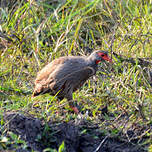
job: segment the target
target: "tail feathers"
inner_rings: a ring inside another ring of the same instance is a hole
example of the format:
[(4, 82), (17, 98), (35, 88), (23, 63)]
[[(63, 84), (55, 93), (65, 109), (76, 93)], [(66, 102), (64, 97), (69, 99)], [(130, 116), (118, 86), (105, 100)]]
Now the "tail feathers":
[(37, 84), (35, 87), (34, 91), (32, 95), (32, 98), (39, 95), (40, 94), (42, 94), (40, 93), (44, 90), (43, 89), (41, 84)]
[(32, 95), (32, 99), (33, 98), (41, 94), (41, 92), (36, 92), (34, 91)]
[(44, 87), (41, 86), (43, 85), (36, 85), (36, 86), (32, 95), (32, 99), (33, 98), (41, 94), (43, 94), (51, 92), (50, 88), (42, 86)]

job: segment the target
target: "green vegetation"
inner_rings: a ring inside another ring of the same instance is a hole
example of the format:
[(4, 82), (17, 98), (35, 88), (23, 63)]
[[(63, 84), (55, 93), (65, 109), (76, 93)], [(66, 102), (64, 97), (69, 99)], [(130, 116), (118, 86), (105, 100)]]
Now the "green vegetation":
[[(34, 85), (34, 79), (38, 71), (48, 63), (54, 59), (64, 55), (88, 55), (87, 47), (95, 49), (109, 50), (109, 55), (112, 51), (122, 56), (119, 57), (111, 54), (113, 59), (114, 64), (101, 63), (97, 73), (96, 80), (90, 79), (81, 89), (74, 93), (74, 97), (80, 107), (85, 119), (93, 124), (97, 124), (105, 135), (112, 137), (120, 137), (127, 141), (138, 140), (139, 145), (145, 146), (145, 150), (151, 150), (152, 144), (152, 74), (152, 1), (132, 0), (121, 1), (117, 0), (111, 1), (103, 0), (70, 0), (48, 1), (50, 0), (36, 1), (18, 1), (10, 7), (0, 8), (0, 119), (0, 136), (0, 151), (7, 148), (7, 144), (14, 143), (19, 143), (26, 149), (26, 143), (14, 134), (9, 132), (8, 138), (6, 135), (7, 130), (5, 121), (3, 117), (6, 112), (17, 112), (31, 115), (37, 118), (45, 120), (45, 122), (51, 121), (56, 122), (67, 122), (78, 118), (71, 111), (66, 100), (58, 102), (56, 98), (47, 94), (31, 99), (32, 90)], [(139, 57), (151, 63), (151, 64), (139, 64)], [(101, 109), (107, 105), (109, 114), (102, 114), (102, 110)], [(135, 136), (129, 137), (128, 131), (134, 131)], [(59, 151), (64, 151), (64, 141), (59, 149)], [(134, 59), (135, 63), (129, 62), (130, 58)], [(129, 59), (122, 62), (121, 58)], [(89, 113), (87, 116), (87, 110)]]

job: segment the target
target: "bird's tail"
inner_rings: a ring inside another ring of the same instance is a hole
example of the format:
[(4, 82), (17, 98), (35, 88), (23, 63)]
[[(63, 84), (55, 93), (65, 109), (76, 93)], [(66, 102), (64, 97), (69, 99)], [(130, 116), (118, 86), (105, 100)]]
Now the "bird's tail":
[(33, 90), (32, 98), (33, 98), (41, 94), (49, 93), (51, 90), (51, 89), (40, 84), (37, 84), (35, 87), (34, 92)]
[(31, 97), (33, 98), (39, 95), (40, 93), (34, 91)]
[(42, 91), (42, 85), (41, 84), (37, 84), (35, 87), (34, 92), (33, 90), (32, 98), (33, 98), (39, 95)]

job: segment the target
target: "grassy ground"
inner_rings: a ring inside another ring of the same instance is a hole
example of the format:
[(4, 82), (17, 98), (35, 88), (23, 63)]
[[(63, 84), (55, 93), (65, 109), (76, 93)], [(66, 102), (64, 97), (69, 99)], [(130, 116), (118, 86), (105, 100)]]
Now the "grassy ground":
[[(115, 0), (115, 1), (88, 0), (48, 1), (33, 1), (28, 2), (22, 1), (18, 1), (9, 8), (0, 8), (0, 114), (1, 122), (0, 126), (1, 130), (0, 145), (0, 149), (7, 149), (7, 143), (17, 139), (10, 136), (6, 138), (6, 124), (3, 118), (6, 112), (14, 111), (24, 114), (29, 114), (35, 117), (47, 121), (66, 122), (77, 119), (77, 116), (71, 112), (66, 99), (59, 103), (56, 98), (49, 96), (48, 94), (40, 96), (35, 99), (31, 99), (34, 79), (38, 71), (46, 64), (54, 59), (64, 55), (88, 55), (89, 53), (86, 47), (97, 49), (107, 50), (112, 56), (114, 62), (113, 65), (101, 63), (95, 80), (91, 79), (78, 91), (73, 95), (81, 109), (85, 119), (93, 124), (97, 124), (105, 134), (111, 137), (116, 136), (124, 139), (130, 142), (138, 138), (138, 144), (144, 146), (145, 150), (152, 151), (152, 128), (152, 64), (140, 63), (139, 57), (151, 63), (152, 61), (152, 5), (151, 1), (132, 0), (124, 1)], [(108, 105), (108, 114), (102, 114), (102, 108)], [(130, 137), (128, 134), (129, 131), (134, 131), (134, 136)], [(111, 54), (112, 51), (122, 56), (118, 57)], [(132, 57), (136, 63), (130, 62)], [(123, 61), (122, 58), (128, 60)]]

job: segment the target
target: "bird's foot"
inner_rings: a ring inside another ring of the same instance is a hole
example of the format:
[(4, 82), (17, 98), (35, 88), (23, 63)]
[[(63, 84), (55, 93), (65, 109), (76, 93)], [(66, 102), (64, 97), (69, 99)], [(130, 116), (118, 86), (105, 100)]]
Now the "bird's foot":
[(77, 107), (70, 106), (70, 107), (77, 115), (79, 112), (79, 111)]

